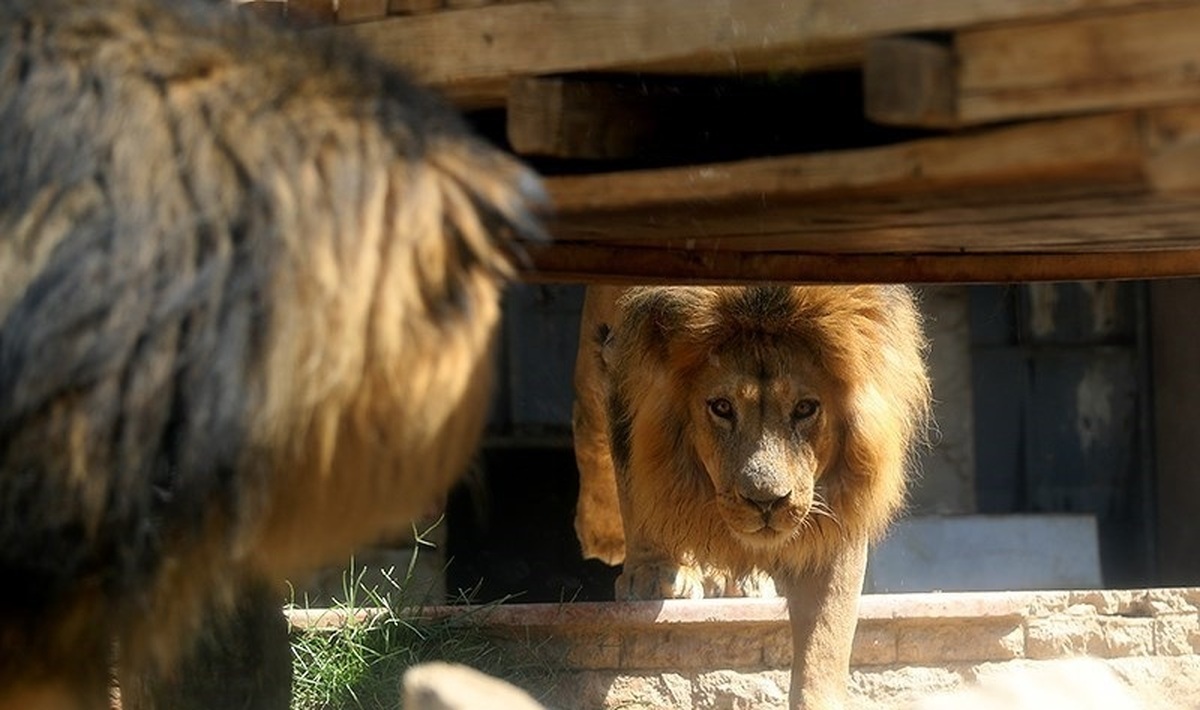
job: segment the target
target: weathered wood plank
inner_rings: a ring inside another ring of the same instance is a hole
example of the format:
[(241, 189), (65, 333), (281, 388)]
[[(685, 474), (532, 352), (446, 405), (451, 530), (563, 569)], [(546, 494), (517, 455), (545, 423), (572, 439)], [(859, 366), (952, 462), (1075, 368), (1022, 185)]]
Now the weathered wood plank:
[(743, 201), (824, 201), (868, 195), (909, 197), (949, 190), (960, 191), (981, 187), (1071, 183), (1083, 185), (1142, 183), (1147, 150), (1144, 140), (1145, 118), (1133, 112), (1005, 127), (977, 133), (909, 142), (878, 148), (780, 157), (656, 170), (551, 178), (549, 188), (559, 213), (612, 211), (677, 206), (690, 210), (703, 205)]
[(550, 227), (557, 243), (537, 253), (533, 263), (545, 278), (560, 279), (779, 280), (986, 281), (1200, 275), (1200, 105), (1024, 124), (873, 149), (664, 170), (549, 179), (549, 187), (558, 207)]
[(621, 69), (740, 73), (757, 70), (805, 69), (859, 62), (864, 40), (881, 35), (955, 28), (1007, 20), (1050, 18), (1104, 8), (1137, 5), (1139, 0), (947, 0), (880, 2), (876, 0), (740, 0), (736, 4), (725, 0), (544, 0), (537, 2), (493, 5), (450, 13), (436, 13), (364, 23), (336, 30), (352, 34), (380, 55), (412, 71), (423, 82), (442, 86), (475, 102), (502, 103), (507, 79), (521, 75)]
[(426, 13), (441, 9), (443, 6), (443, 0), (389, 0), (388, 5), (388, 10), (389, 14), (405, 15)]
[(535, 252), (521, 276), (527, 281), (614, 284), (752, 283), (765, 281), (803, 283), (995, 283), (1006, 282), (1168, 278), (1200, 276), (1200, 247), (1173, 251), (1106, 253), (971, 254), (883, 254), (857, 255), (780, 253), (700, 252), (664, 249), (626, 249), (589, 245), (570, 244)]
[(389, 0), (338, 0), (336, 11), (336, 18), (338, 23), (355, 23), (381, 19), (388, 15), (389, 7)]
[(1196, 40), (1196, 28), (1200, 27), (1200, 4), (1190, 3), (1123, 11), (1099, 16), (963, 30), (949, 43), (917, 38), (886, 38), (874, 40), (866, 51), (865, 72), (872, 89), (867, 95), (866, 113), (875, 120), (896, 125), (941, 127), (973, 125), (1015, 119), (1123, 109), (1200, 100), (1200, 44)]
[(302, 24), (317, 25), (329, 24), (335, 21), (336, 15), (335, 0), (286, 0), (287, 16), (292, 20)]
[(663, 247), (702, 252), (826, 253), (833, 254), (924, 253), (981, 254), (1011, 252), (1095, 252), (1146, 251), (1186, 248), (1200, 239), (1200, 200), (1142, 195), (1107, 196), (1084, 199), (1062, 199), (1053, 192), (1029, 192), (1021, 202), (975, 200), (972, 206), (923, 206), (918, 202), (850, 202), (812, 205), (739, 205), (723, 213), (649, 212), (611, 216), (563, 217), (553, 228), (559, 243), (582, 242), (617, 248)]

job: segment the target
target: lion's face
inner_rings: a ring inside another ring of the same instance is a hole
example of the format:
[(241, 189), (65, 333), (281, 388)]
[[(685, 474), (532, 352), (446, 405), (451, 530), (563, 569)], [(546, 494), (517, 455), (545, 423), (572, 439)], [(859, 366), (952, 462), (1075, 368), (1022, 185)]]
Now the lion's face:
[(831, 457), (834, 444), (833, 403), (828, 377), (817, 368), (814, 358), (802, 348), (759, 344), (749, 347), (731, 347), (711, 354), (691, 389), (689, 406), (697, 453), (714, 487), (717, 509), (727, 525), (745, 545), (768, 548), (788, 542), (801, 529), (807, 517), (823, 504), (814, 493)]

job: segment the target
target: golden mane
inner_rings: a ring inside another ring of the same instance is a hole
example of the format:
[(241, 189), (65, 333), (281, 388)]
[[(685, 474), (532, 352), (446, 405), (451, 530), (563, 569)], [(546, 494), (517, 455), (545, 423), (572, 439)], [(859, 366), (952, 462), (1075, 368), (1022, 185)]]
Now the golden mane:
[[(799, 569), (824, 561), (845, 540), (877, 538), (902, 507), (914, 446), (922, 437), (929, 420), (931, 394), (924, 361), (926, 346), (920, 315), (908, 288), (893, 286), (766, 286), (758, 287), (641, 287), (628, 290), (617, 304), (624, 321), (609, 353), (611, 381), (609, 408), (613, 450), (618, 478), (631, 467), (658, 474), (626, 477), (633, 500), (656, 500), (646, 535), (667, 543), (678, 555), (691, 555), (741, 571), (750, 566)], [(686, 404), (693, 375), (708, 363), (711, 353), (731, 345), (746, 349), (757, 348), (787, 359), (789, 352), (808, 351), (835, 386), (832, 407), (837, 441), (831, 460), (821, 462), (820, 485), (831, 516), (815, 516), (788, 545), (763, 556), (739, 543), (716, 517), (712, 489), (691, 446)]]

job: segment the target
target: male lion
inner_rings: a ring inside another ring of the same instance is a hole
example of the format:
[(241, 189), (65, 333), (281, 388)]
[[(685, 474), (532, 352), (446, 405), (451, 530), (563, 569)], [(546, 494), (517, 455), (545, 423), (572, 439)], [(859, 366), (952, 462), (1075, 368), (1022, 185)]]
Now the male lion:
[[(911, 450), (927, 424), (930, 402), (921, 319), (910, 291), (896, 286), (759, 286), (599, 288), (590, 290), (585, 304), (582, 351), (577, 365), (576, 448), (582, 479), (576, 526), (587, 555), (625, 564), (615, 587), (618, 599), (642, 599), (754, 593), (760, 569), (772, 575), (787, 596), (794, 650), (791, 698), (792, 707), (839, 707), (845, 700), (850, 655), (869, 542), (882, 532), (902, 504)], [(589, 335), (599, 329), (604, 342), (597, 346)], [(621, 525), (616, 525), (614, 498), (618, 499)]]
[(473, 137), (452, 110), (387, 67), (326, 37), (303, 37), (194, 0), (0, 0), (0, 708), (106, 708), (114, 637), (124, 680), (136, 679), (176, 657), (208, 611), (233, 606), (244, 589), (272, 588), (280, 601), (282, 581), (339, 558), (422, 514), (464, 468), (484, 424), (500, 289), (509, 276), (517, 238), (536, 239), (540, 184), (527, 169)]

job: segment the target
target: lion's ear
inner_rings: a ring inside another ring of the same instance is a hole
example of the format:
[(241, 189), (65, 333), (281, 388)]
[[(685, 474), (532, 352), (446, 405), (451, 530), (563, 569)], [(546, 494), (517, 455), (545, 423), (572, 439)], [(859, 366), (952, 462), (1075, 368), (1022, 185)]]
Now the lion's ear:
[(618, 302), (621, 324), (615, 337), (621, 351), (627, 353), (632, 349), (663, 362), (669, 357), (671, 344), (679, 338), (695, 335), (699, 330), (696, 320), (712, 309), (706, 306), (712, 295), (711, 289), (682, 287), (637, 287), (629, 290)]

